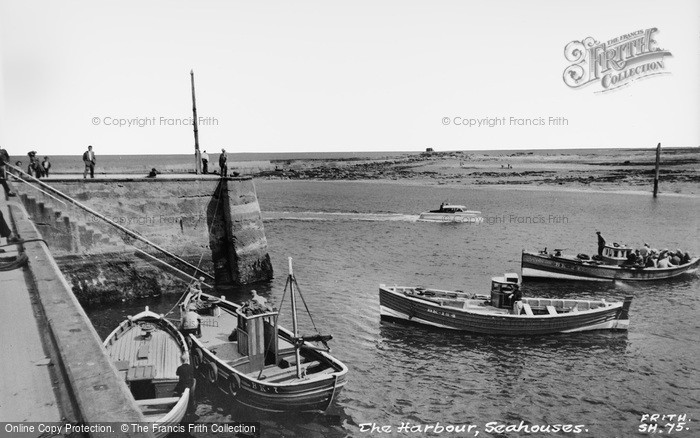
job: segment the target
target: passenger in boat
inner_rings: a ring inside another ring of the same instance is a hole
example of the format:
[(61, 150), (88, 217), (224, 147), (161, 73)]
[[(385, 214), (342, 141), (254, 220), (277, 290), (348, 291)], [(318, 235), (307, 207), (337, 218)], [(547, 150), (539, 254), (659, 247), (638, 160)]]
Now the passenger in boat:
[(185, 309), (185, 305), (183, 302), (181, 311), (182, 315), (181, 330), (184, 336), (187, 337), (187, 335), (191, 333), (198, 337), (201, 337), (201, 316), (193, 310), (197, 307), (192, 303), (189, 309)]
[(689, 253), (690, 252), (685, 252), (681, 260), (681, 264), (684, 265), (688, 263), (690, 263), (691, 257)]
[(647, 257), (644, 267), (647, 268), (652, 268), (656, 267), (656, 256), (652, 254)]
[(598, 242), (598, 255), (602, 257), (603, 249), (605, 248), (606, 242), (602, 235), (600, 231), (596, 231)]
[(522, 293), (518, 284), (513, 286), (513, 292), (508, 296), (512, 304), (512, 311), (514, 315), (519, 315), (523, 307), (522, 298)]
[(681, 263), (683, 255), (682, 251), (679, 249), (677, 249), (676, 254), (675, 252), (671, 258), (671, 262), (672, 264), (677, 266), (681, 265)]
[(642, 247), (638, 250), (639, 254), (644, 258), (645, 258), (648, 256), (650, 249), (649, 245), (646, 243), (644, 243)]
[(670, 264), (668, 255), (665, 253), (661, 253), (663, 254), (659, 256), (659, 259), (657, 265), (658, 268), (668, 268), (673, 266)]

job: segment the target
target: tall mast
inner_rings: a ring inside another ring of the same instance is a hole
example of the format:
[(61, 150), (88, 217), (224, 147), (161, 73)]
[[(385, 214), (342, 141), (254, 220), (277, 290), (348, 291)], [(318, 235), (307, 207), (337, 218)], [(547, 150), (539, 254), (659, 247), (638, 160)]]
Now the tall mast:
[(195, 95), (194, 74), (192, 69), (190, 73), (191, 75), (192, 103), (193, 105), (192, 109), (193, 111), (193, 124), (195, 144), (195, 173), (200, 175), (201, 171), (201, 155), (199, 147), (198, 136), (198, 120), (197, 115)]
[(298, 338), (298, 330), (297, 317), (295, 296), (294, 289), (295, 280), (294, 278), (292, 264), (292, 259), (293, 258), (289, 257), (289, 278), (291, 298), (292, 312), (293, 332), (293, 336), (295, 339), (295, 352), (296, 364), (297, 378), (301, 378), (300, 357), (299, 346), (296, 341), (296, 338)]

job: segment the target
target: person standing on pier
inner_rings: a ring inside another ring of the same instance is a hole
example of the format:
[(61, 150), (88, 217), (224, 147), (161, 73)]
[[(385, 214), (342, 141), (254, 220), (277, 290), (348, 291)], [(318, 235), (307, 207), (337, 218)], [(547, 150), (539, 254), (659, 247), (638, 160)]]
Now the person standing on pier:
[(0, 148), (0, 184), (2, 185), (6, 195), (11, 197), (17, 195), (11, 191), (7, 183), (7, 175), (6, 164), (10, 163), (10, 158), (8, 152), (4, 148)]
[(50, 172), (51, 164), (48, 156), (44, 156), (44, 160), (41, 164), (41, 169), (44, 177), (48, 177)]
[(87, 151), (85, 151), (82, 158), (85, 165), (85, 168), (83, 174), (84, 179), (85, 179), (89, 170), (91, 178), (94, 178), (94, 170), (96, 159), (95, 155), (92, 149), (94, 148), (90, 144)]
[(219, 165), (221, 169), (221, 177), (226, 177), (227, 175), (227, 155), (226, 151), (222, 147), (222, 151), (219, 158)]
[(208, 174), (208, 166), (209, 156), (206, 151), (205, 149), (201, 154), (202, 166), (202, 173), (204, 174)]

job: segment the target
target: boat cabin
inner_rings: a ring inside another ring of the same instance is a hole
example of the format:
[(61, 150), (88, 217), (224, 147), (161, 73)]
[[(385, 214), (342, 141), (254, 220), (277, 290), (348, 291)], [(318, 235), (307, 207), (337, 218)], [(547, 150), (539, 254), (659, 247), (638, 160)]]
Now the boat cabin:
[(500, 277), (492, 277), (491, 294), (491, 306), (499, 308), (511, 308), (513, 303), (511, 301), (510, 295), (518, 288), (520, 288), (521, 284), (520, 276), (516, 273), (507, 273)]
[(443, 204), (439, 209), (435, 210), (431, 210), (430, 213), (468, 213), (466, 212), (473, 213), (480, 213), (471, 211), (473, 212), (468, 211), (466, 206), (460, 205)]
[(627, 262), (630, 253), (634, 251), (634, 248), (623, 246), (614, 243), (612, 244), (606, 244), (603, 250), (602, 255), (602, 259), (606, 264), (611, 265), (621, 265)]
[(249, 371), (242, 370), (245, 372), (261, 369), (268, 365), (273, 365), (278, 363), (278, 347), (277, 326), (278, 312), (273, 310), (258, 310), (244, 306), (236, 311), (237, 319), (237, 327), (236, 332), (238, 349), (238, 353), (243, 356), (247, 356), (249, 360), (247, 364)]

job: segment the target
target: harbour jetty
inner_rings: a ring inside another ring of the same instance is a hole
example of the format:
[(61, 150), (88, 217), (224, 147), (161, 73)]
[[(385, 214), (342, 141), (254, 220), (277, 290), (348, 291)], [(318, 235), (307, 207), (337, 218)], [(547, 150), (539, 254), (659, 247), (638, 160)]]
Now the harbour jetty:
[[(51, 178), (49, 187), (37, 181), (15, 182), (14, 186), (31, 219), (51, 249), (52, 254), (78, 299), (84, 303), (100, 303), (180, 291), (193, 276), (207, 275), (220, 290), (271, 279), (273, 274), (261, 214), (252, 177), (220, 178), (216, 176), (183, 174), (179, 175), (163, 175), (156, 178), (136, 177), (132, 175), (109, 175), (84, 180), (80, 175)], [(167, 254), (177, 255), (178, 260)]]

